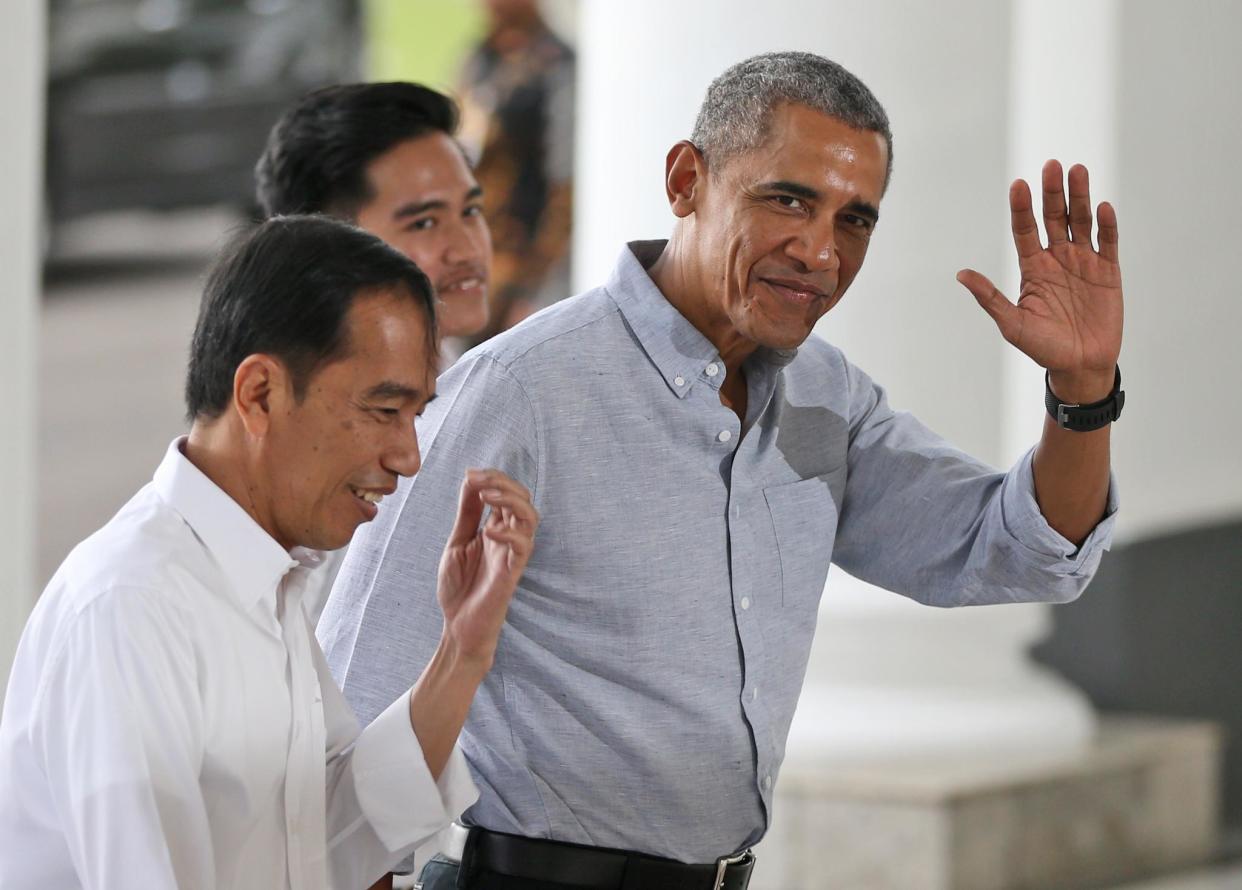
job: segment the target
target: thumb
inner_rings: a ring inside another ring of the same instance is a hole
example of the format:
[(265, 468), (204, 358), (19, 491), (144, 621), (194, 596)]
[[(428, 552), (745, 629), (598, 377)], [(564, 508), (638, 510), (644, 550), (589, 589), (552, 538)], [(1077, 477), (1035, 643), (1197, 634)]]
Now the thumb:
[(958, 272), (956, 278), (974, 297), (976, 301), (995, 322), (1002, 336), (1009, 342), (1016, 345), (1021, 329), (1021, 313), (988, 278), (975, 270), (965, 269)]

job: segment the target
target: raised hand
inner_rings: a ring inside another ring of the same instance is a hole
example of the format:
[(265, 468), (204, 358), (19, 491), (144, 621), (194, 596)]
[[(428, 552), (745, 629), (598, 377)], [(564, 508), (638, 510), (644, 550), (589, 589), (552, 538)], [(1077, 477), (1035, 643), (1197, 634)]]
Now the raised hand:
[(1048, 244), (1043, 247), (1033, 213), (1031, 192), (1025, 180), (1016, 180), (1010, 187), (1011, 226), (1021, 274), (1021, 285), (1017, 303), (1013, 304), (989, 279), (975, 270), (962, 270), (957, 277), (993, 319), (1004, 338), (1050, 372), (1053, 389), (1063, 400), (1086, 403), (1105, 397), (1112, 388), (1114, 371), (1122, 341), (1123, 307), (1116, 212), (1108, 202), (1101, 203), (1097, 209), (1099, 250), (1092, 246), (1093, 219), (1087, 168), (1075, 164), (1068, 173), (1068, 212), (1066, 205), (1062, 167), (1057, 160), (1049, 160), (1042, 170), (1043, 215)]
[[(444, 617), (444, 633), (462, 657), (490, 665), (511, 597), (531, 554), (539, 517), (527, 489), (498, 470), (468, 470), (462, 485), (457, 517), (440, 562), (438, 578), (438, 598)], [(479, 528), (485, 506), (492, 509), (487, 521)]]

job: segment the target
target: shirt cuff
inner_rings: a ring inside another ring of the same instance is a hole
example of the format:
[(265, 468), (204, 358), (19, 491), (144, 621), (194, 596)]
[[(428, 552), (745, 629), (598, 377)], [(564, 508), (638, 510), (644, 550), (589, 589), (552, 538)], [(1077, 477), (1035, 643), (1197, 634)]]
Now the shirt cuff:
[(1004, 525), (1009, 534), (1032, 559), (1058, 574), (1070, 576), (1094, 571), (1100, 553), (1110, 548), (1119, 504), (1117, 481), (1111, 470), (1105, 515), (1079, 547), (1052, 528), (1041, 512), (1035, 497), (1032, 447), (1009, 473), (1003, 484), (1001, 501)]
[(438, 780), (433, 779), (410, 721), (409, 698), (407, 694), (400, 697), (363, 730), (353, 749), (352, 764), (356, 792), (363, 814), (386, 849), (394, 852), (421, 843), (439, 831), (477, 800), (478, 794), (462, 752), (456, 745)]

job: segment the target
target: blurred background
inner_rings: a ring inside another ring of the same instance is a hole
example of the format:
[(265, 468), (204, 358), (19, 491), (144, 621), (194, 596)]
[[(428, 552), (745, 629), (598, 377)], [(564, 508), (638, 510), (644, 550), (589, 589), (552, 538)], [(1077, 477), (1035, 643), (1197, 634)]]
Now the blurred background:
[[(272, 122), (293, 99), (322, 84), (361, 79), (413, 79), (452, 93), (464, 104), (462, 139), (486, 188), (496, 248), (494, 317), (506, 324), (602, 279), (626, 239), (664, 237), (672, 226), (661, 187), (664, 151), (688, 132), (708, 81), (734, 61), (768, 49), (808, 49), (838, 60), (865, 79), (889, 110), (895, 136), (895, 173), (865, 273), (818, 330), (889, 387), (890, 398), (981, 458), (1006, 466), (1037, 438), (1042, 412), (1040, 372), (1010, 351), (953, 276), (964, 265), (1016, 285), (1005, 198), (1012, 177), (1035, 178), (1045, 157), (1089, 164), (1094, 197), (1119, 208), (1127, 305), (1123, 374), (1129, 401), (1114, 438), (1123, 508), (1116, 541), (1093, 585), (1077, 604), (948, 615), (917, 607), (835, 572), (830, 576), (807, 693), (790, 744), (792, 757), (817, 750), (836, 762), (921, 763), (935, 754), (979, 759), (1007, 751), (1082, 753), (1117, 713), (1211, 723), (1224, 743), (1206, 804), (1214, 820), (1204, 866), (1126, 886), (1186, 890), (1242, 886), (1242, 748), (1242, 415), (1241, 303), (1234, 264), (1242, 237), (1241, 6), (1226, 0), (1044, 0), (874, 0), (866, 5), (829, 1), (539, 2), (540, 30), (522, 42), (557, 60), (536, 70), (513, 52), (501, 73), (491, 40), (503, 2), (432, 0), (14, 0), (0, 32), (0, 93), (10, 120), (0, 157), (0, 482), (9, 499), (0, 521), (0, 680), (34, 598), (72, 546), (107, 520), (150, 475), (170, 440), (183, 431), (182, 373), (204, 268), (228, 233), (254, 216), (252, 171)], [(536, 178), (544, 185), (529, 218), (512, 219), (500, 198)], [(835, 886), (967, 887), (965, 880), (890, 882), (862, 870)], [(1022, 663), (1011, 684), (984, 688), (977, 677), (997, 663)], [(1066, 867), (1057, 886), (1121, 886)], [(764, 886), (804, 886), (789, 868)], [(1054, 885), (997, 878), (992, 888)], [(534, 113), (513, 83), (542, 96)], [(1071, 859), (1072, 837), (1049, 854)]]

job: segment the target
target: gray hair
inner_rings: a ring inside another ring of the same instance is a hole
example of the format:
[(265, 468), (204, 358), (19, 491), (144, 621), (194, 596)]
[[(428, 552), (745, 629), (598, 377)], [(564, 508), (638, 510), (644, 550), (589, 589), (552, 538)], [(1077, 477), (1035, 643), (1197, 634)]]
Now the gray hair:
[(690, 140), (711, 164), (722, 164), (742, 153), (761, 146), (767, 138), (774, 109), (785, 103), (800, 104), (840, 120), (854, 129), (877, 132), (883, 136), (887, 149), (886, 188), (892, 171), (892, 137), (886, 112), (872, 93), (859, 79), (837, 63), (811, 53), (790, 51), (760, 54), (733, 65), (711, 83), (697, 117)]

